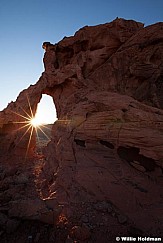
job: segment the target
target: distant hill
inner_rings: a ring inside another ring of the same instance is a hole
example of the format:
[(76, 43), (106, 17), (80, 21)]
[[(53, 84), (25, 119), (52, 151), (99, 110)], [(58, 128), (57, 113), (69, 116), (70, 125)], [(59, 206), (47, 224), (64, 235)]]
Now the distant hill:
[(53, 124), (47, 124), (45, 125), (41, 125), (41, 126), (37, 128), (37, 137), (36, 135), (37, 142), (37, 146), (39, 147), (43, 147), (45, 146), (50, 142), (51, 138), (51, 133)]

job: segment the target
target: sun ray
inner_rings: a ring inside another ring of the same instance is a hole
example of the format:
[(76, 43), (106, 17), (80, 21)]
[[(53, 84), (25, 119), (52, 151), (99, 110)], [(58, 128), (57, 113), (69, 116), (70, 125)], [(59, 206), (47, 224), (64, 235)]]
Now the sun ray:
[(28, 96), (27, 94), (27, 96), (28, 103), (30, 110), (31, 114), (31, 118), (34, 118), (32, 109), (30, 103)]
[[(31, 105), (27, 94), (27, 99), (29, 107), (29, 108), (31, 115), (20, 106), (18, 107), (26, 114), (24, 115), (19, 113), (15, 111), (11, 111), (11, 112), (19, 117), (20, 120), (11, 122), (14, 124), (18, 124), (20, 126), (14, 131), (19, 131), (23, 129), (25, 129), (25, 130), (18, 139), (15, 145), (18, 146), (18, 145), (27, 134), (29, 133), (29, 137), (27, 141), (27, 146), (25, 155), (25, 159), (27, 157), (31, 142), (34, 128), (37, 134), (37, 138), (39, 139), (37, 130), (37, 126), (34, 126), (31, 121), (35, 118), (34, 117)], [(46, 137), (46, 134), (45, 135)]]
[[(35, 131), (35, 138), (37, 139), (37, 143), (41, 152), (41, 145), (42, 147), (41, 139), (41, 133), (48, 139), (49, 140), (51, 139), (48, 131), (52, 130), (47, 125), (43, 123), (44, 124), (40, 123), (44, 121), (42, 121), (42, 116), (41, 116), (37, 114), (36, 116), (35, 111), (32, 110), (33, 105), (32, 107), (27, 93), (26, 95), (27, 101), (27, 103), (29, 107), (27, 112), (23, 107), (19, 106), (19, 110), (20, 110), (22, 114), (21, 114), (17, 111), (11, 111), (12, 113), (17, 115), (17, 116), (21, 118), (18, 118), (18, 121), (13, 121), (14, 124), (18, 124), (17, 129), (15, 129), (15, 131), (19, 131), (23, 129), (25, 129), (20, 136), (17, 141), (16, 146), (20, 143), (25, 136), (29, 136), (25, 139), (27, 139), (26, 143), (27, 145), (26, 149), (25, 158), (27, 157), (31, 142), (33, 138), (32, 136), (34, 131)], [(70, 120), (60, 120), (60, 122), (70, 122)], [(39, 134), (39, 129), (42, 132), (40, 133)], [(47, 130), (47, 131), (45, 130), (46, 128)]]
[(26, 131), (22, 136), (18, 142), (17, 145), (18, 145), (23, 138), (27, 133), (31, 127), (29, 124), (29, 127)]
[(30, 118), (28, 119), (31, 119), (30, 115), (20, 106), (20, 107), (25, 114)]
[(38, 140), (39, 140), (38, 131), (37, 132), (37, 127), (35, 129), (36, 131), (36, 135)]
[(29, 139), (26, 152), (25, 159), (27, 156), (28, 152), (31, 140), (33, 132), (34, 127), (32, 126)]
[(69, 122), (73, 121), (69, 119), (70, 120), (66, 119), (62, 120), (58, 119), (58, 122)]
[(42, 147), (41, 149), (40, 139), (38, 134), (38, 130), (36, 126), (35, 131), (36, 129), (36, 134), (39, 147), (41, 154), (42, 152)]
[(47, 129), (47, 130), (51, 130), (52, 129), (46, 126), (48, 125), (45, 125), (41, 124), (41, 127), (43, 127)]
[(25, 119), (30, 121), (31, 118), (28, 118), (16, 112), (12, 111), (11, 112)]
[(28, 126), (30, 126), (32, 125), (28, 122), (26, 125), (22, 126), (17, 129), (14, 130), (17, 131), (18, 131)]
[(23, 121), (21, 122), (11, 122), (14, 124), (23, 124), (28, 123), (29, 125), (29, 121)]
[(38, 126), (38, 130), (39, 128), (43, 134), (50, 140), (50, 139), (47, 135), (41, 128), (41, 127)]

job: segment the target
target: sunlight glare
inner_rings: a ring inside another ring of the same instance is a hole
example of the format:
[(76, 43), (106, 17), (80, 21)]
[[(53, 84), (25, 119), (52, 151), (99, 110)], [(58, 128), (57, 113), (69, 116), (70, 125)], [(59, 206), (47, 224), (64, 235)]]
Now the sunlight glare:
[(37, 127), (41, 125), (43, 123), (36, 117), (35, 117), (31, 119), (30, 122), (33, 127)]
[(26, 94), (28, 106), (29, 106), (29, 111), (27, 112), (24, 108), (20, 107), (21, 111), (23, 112), (22, 114), (14, 111), (10, 111), (19, 117), (17, 121), (13, 121), (13, 123), (18, 124), (20, 125), (17, 129), (17, 131), (25, 130), (21, 136), (17, 144), (19, 144), (22, 139), (27, 135), (29, 136), (28, 141), (25, 157), (26, 160), (27, 156), (33, 136), (33, 135), (34, 130), (39, 144), (40, 142), (40, 131), (48, 140), (49, 141), (50, 140), (49, 131), (51, 132), (51, 127), (48, 127), (48, 125), (52, 124), (57, 120), (56, 109), (53, 101), (52, 98), (47, 95), (42, 95), (42, 98), (40, 103), (38, 104), (37, 109), (35, 116), (30, 103), (30, 98), (29, 100), (28, 94)]
[(39, 126), (48, 124), (52, 124), (57, 120), (56, 109), (53, 101), (51, 97), (47, 95), (43, 94), (41, 100), (39, 104), (38, 102), (37, 110), (34, 118), (33, 116), (31, 120), (30, 119), (30, 123), (33, 127), (37, 128)]

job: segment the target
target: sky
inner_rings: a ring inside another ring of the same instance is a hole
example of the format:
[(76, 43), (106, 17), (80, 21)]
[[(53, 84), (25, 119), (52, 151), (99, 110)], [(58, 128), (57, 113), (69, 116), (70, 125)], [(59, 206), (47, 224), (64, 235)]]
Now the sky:
[[(1, 48), (0, 55), (0, 110), (3, 110), (9, 102), (14, 101), (20, 92), (31, 84), (35, 84), (44, 70), (42, 58), (43, 60), (44, 51), (42, 48), (42, 42), (49, 41), (54, 44), (59, 41), (65, 36), (72, 36), (80, 28), (86, 25), (90, 26), (110, 22), (117, 17), (122, 18), (131, 19), (145, 23), (145, 26), (158, 22), (163, 22), (163, 0), (0, 0), (0, 44)], [(44, 108), (50, 109), (52, 100), (48, 101), (45, 97), (45, 103)]]

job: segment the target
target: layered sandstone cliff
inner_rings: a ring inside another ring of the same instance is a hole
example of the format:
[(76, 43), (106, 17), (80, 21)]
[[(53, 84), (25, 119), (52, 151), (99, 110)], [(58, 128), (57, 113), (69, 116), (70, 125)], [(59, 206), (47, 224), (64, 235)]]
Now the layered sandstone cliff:
[[(97, 216), (102, 218), (104, 213), (106, 219), (102, 222), (104, 226), (110, 225), (112, 228), (112, 218), (118, 219), (116, 230), (112, 229), (110, 234), (114, 236), (118, 230), (118, 222), (123, 224), (123, 233), (130, 227), (135, 227), (142, 230), (142, 234), (148, 233), (156, 235), (160, 233), (163, 222), (161, 217), (163, 198), (162, 190), (163, 180), (163, 72), (163, 23), (157, 23), (150, 26), (144, 27), (142, 23), (117, 18), (113, 22), (92, 27), (87, 26), (77, 31), (73, 37), (67, 37), (56, 44), (47, 44), (44, 59), (45, 70), (36, 84), (21, 92), (16, 101), (11, 103), (0, 114), (0, 145), (2, 173), (6, 170), (4, 162), (11, 166), (12, 170), (20, 168), (25, 168), (26, 188), (24, 195), (15, 199), (13, 195), (5, 203), (10, 221), (16, 218), (35, 219), (45, 222), (54, 221), (61, 214), (65, 214), (67, 218), (73, 218), (73, 214), (77, 208), (88, 216), (87, 226), (91, 232), (101, 226), (93, 225), (90, 214), (95, 210), (101, 213)], [(52, 97), (56, 107), (58, 119), (53, 125), (51, 142), (45, 148), (43, 157), (38, 157), (35, 153), (35, 132), (32, 136), (29, 144), (30, 130), (21, 129), (23, 121), (28, 123), (29, 115), (35, 114), (37, 106), (43, 94), (47, 94)], [(2, 180), (2, 187), (7, 184), (6, 195), (10, 189), (10, 183), (7, 182), (8, 178), (18, 180), (22, 173), (14, 174), (6, 172)], [(29, 184), (39, 187), (39, 193), (34, 192), (30, 197)], [(35, 174), (36, 178), (29, 174), (36, 167)], [(28, 165), (23, 161), (25, 154)], [(36, 206), (30, 210), (34, 201)], [(28, 146), (28, 154), (25, 152)], [(85, 209), (82, 205), (88, 205)], [(88, 238), (93, 236), (86, 234)]]

